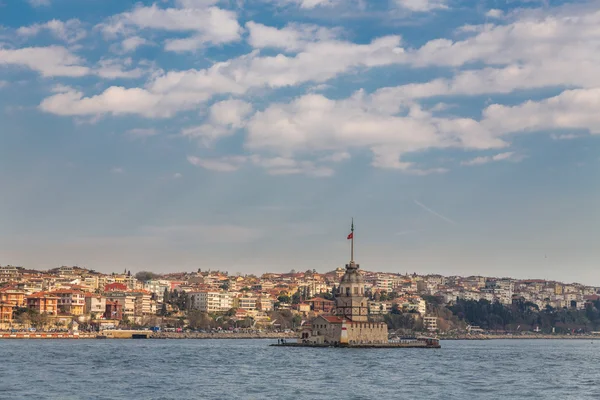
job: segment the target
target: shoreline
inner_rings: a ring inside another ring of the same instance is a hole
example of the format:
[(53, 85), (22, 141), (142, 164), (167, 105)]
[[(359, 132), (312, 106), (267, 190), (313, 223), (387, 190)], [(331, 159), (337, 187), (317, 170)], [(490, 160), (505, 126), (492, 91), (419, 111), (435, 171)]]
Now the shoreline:
[(259, 333), (255, 334), (237, 333), (178, 333), (168, 332), (155, 333), (148, 331), (126, 331), (112, 330), (103, 332), (93, 333), (82, 332), (78, 333), (32, 332), (0, 332), (0, 340), (5, 339), (27, 339), (48, 340), (53, 339), (57, 340), (74, 339), (132, 339), (134, 335), (145, 335), (144, 339), (169, 339), (173, 340), (192, 339), (198, 340), (219, 339), (297, 339), (297, 336), (287, 333)]
[(481, 335), (471, 336), (449, 337), (440, 337), (440, 340), (499, 340), (503, 339), (514, 340), (538, 340), (542, 339), (559, 340), (600, 340), (600, 336), (567, 335), (552, 335), (547, 335)]
[[(253, 334), (241, 333), (186, 333), (164, 332), (155, 333), (148, 331), (126, 331), (113, 330), (95, 333), (81, 332), (77, 333), (35, 332), (0, 332), (0, 340), (5, 339), (27, 339), (48, 340), (53, 339), (57, 340), (74, 339), (132, 339), (134, 334), (135, 336), (143, 335), (142, 339), (190, 340), (231, 339), (283, 339), (294, 340), (298, 338), (294, 333), (257, 333)], [(445, 337), (439, 337), (440, 341), (507, 340), (600, 340), (600, 336), (564, 335), (475, 335), (471, 336)]]

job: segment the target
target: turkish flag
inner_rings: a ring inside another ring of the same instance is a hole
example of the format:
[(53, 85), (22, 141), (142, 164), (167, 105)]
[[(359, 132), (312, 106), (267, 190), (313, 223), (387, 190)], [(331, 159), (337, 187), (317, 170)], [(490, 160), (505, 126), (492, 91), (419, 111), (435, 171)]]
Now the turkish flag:
[(347, 239), (353, 239), (353, 232), (351, 232), (347, 237)]

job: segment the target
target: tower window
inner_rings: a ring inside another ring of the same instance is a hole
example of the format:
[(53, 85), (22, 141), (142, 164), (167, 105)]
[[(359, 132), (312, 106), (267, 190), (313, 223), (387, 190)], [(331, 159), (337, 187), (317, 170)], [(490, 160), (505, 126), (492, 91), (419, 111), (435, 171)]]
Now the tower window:
[(354, 287), (354, 294), (358, 294), (358, 287)]

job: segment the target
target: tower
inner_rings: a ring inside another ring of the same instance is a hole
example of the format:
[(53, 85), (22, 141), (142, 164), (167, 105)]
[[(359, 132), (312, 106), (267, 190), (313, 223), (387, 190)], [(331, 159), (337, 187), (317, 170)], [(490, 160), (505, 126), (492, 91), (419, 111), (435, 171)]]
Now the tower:
[(351, 240), (351, 259), (349, 264), (346, 264), (346, 270), (341, 279), (336, 299), (336, 304), (335, 315), (343, 316), (355, 322), (368, 322), (368, 312), (367, 300), (364, 294), (364, 280), (359, 271), (359, 264), (355, 263), (354, 258), (354, 225), (352, 220), (351, 231), (347, 238)]

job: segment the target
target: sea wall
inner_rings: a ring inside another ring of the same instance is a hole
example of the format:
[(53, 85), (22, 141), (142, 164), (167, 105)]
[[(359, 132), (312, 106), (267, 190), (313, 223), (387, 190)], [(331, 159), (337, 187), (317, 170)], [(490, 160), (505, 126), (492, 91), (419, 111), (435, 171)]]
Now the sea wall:
[(152, 334), (152, 338), (165, 339), (261, 339), (296, 338), (299, 336), (295, 333), (276, 333), (272, 332), (252, 333), (185, 333), (163, 332)]
[(135, 335), (145, 335), (149, 338), (154, 339), (277, 339), (279, 338), (292, 339), (298, 338), (295, 333), (278, 333), (266, 332), (249, 334), (251, 333), (187, 333), (165, 332), (155, 333), (148, 331), (111, 330), (98, 333), (83, 333), (75, 334), (71, 333), (41, 332), (0, 332), (0, 339), (94, 339), (99, 337), (105, 339), (130, 339)]
[(573, 340), (600, 340), (600, 336), (594, 335), (564, 335), (550, 334), (512, 335), (497, 335), (491, 334), (485, 335), (482, 334), (478, 335), (463, 335), (448, 337), (441, 336), (440, 340), (487, 340), (510, 339), (526, 340), (531, 339), (559, 339), (566, 340), (564, 339)]

